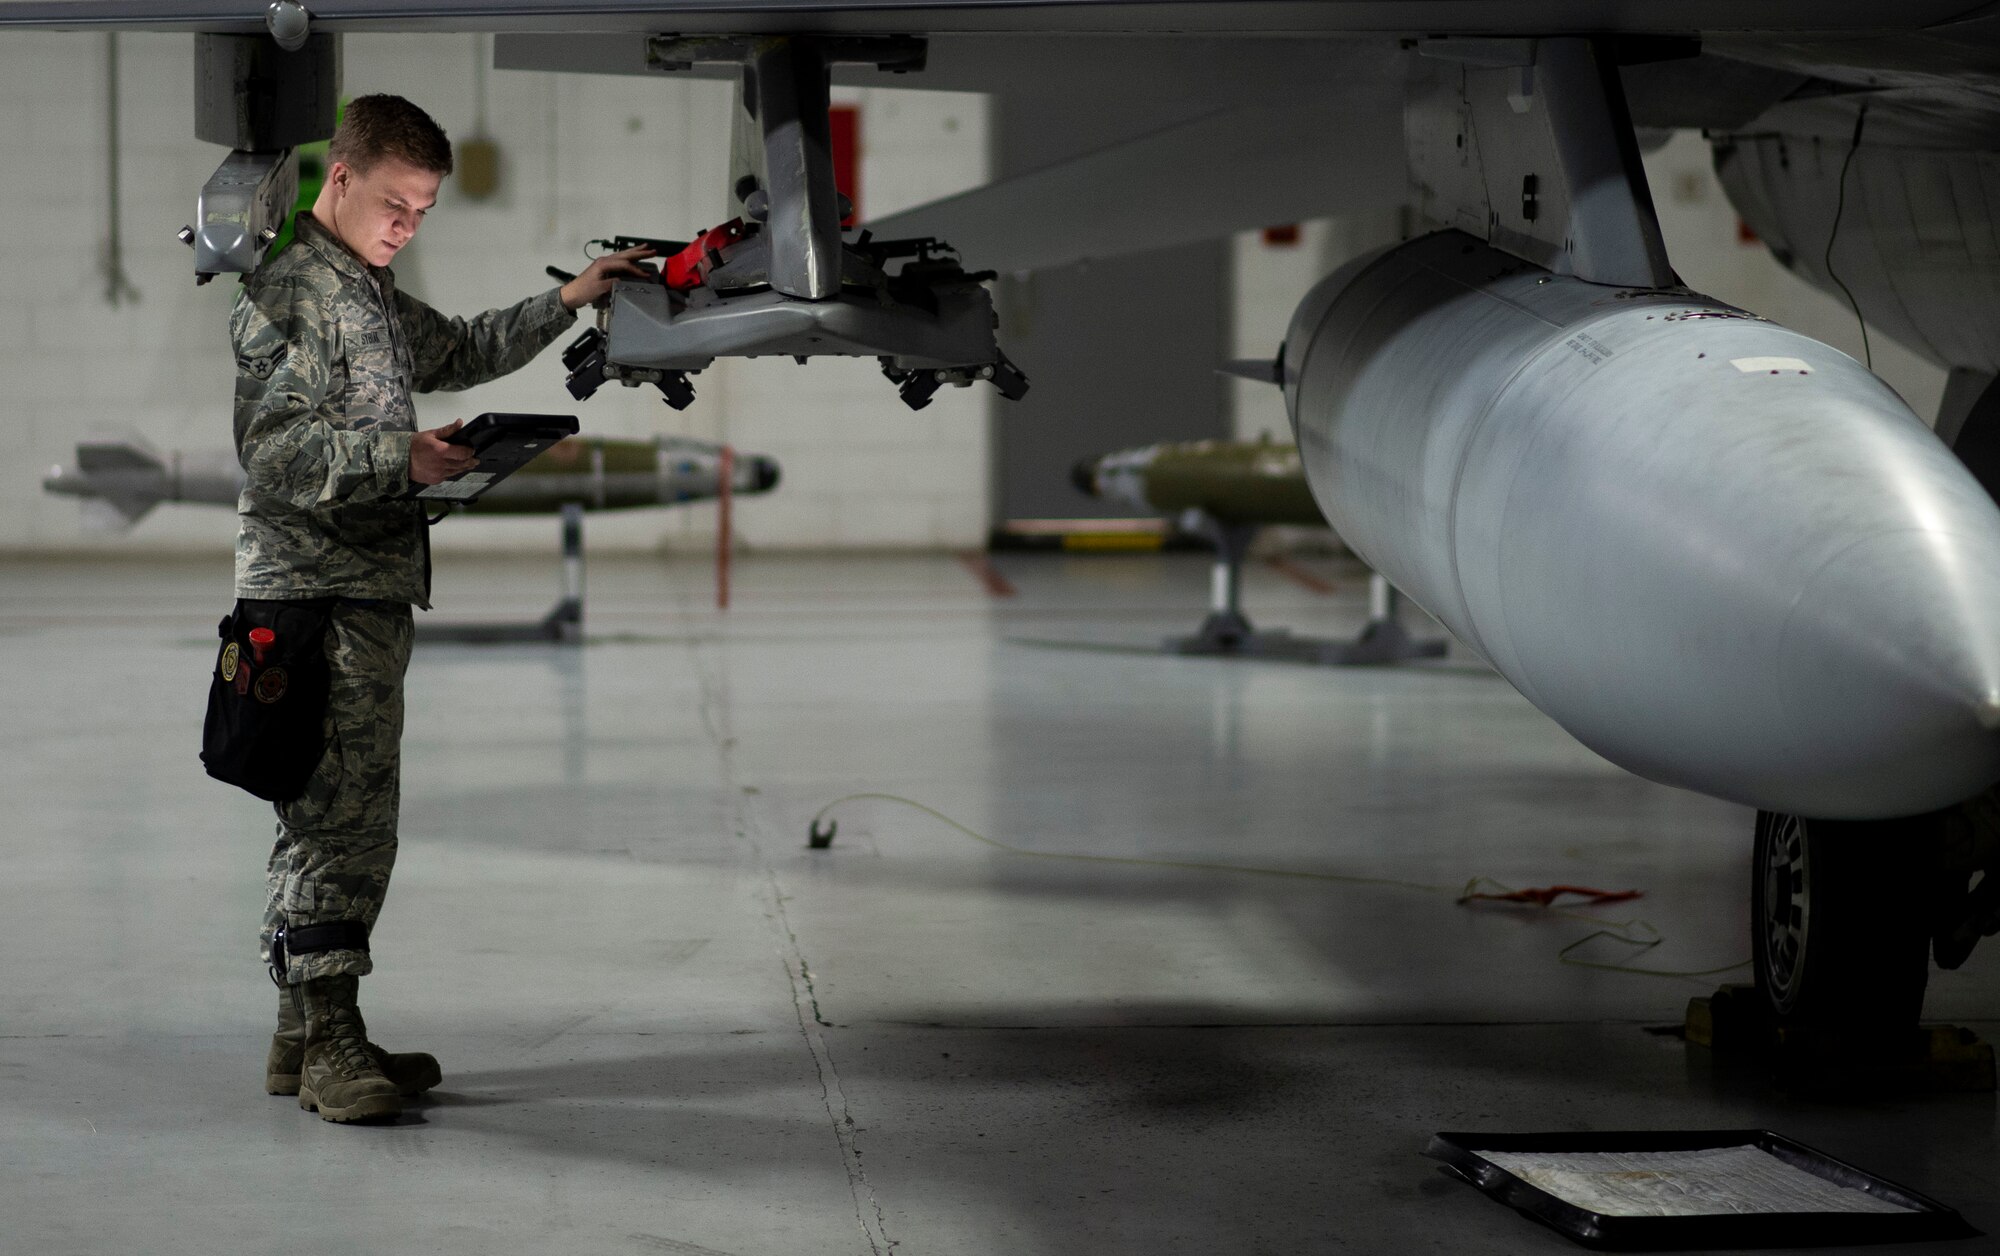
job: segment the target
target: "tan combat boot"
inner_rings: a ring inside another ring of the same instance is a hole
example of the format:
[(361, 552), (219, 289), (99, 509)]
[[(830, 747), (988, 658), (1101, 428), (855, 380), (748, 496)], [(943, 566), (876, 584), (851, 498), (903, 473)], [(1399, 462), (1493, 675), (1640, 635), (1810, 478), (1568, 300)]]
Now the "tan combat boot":
[[(265, 1086), (268, 1094), (289, 1096), (298, 1094), (305, 1046), (305, 1022), (294, 987), (280, 987), (278, 1024), (267, 1055)], [(428, 1053), (390, 1053), (371, 1041), (367, 1044), (383, 1073), (396, 1086), (399, 1096), (412, 1097), (434, 1087), (442, 1080), (438, 1060)]]
[(298, 1101), (301, 1108), (317, 1112), (325, 1120), (343, 1123), (394, 1118), (402, 1112), (402, 1102), (393, 1083), (384, 1075), (375, 1053), (371, 1051), (356, 1001), (358, 977), (342, 975), (311, 979), (297, 987), (301, 996), (306, 1037), (299, 1078)]

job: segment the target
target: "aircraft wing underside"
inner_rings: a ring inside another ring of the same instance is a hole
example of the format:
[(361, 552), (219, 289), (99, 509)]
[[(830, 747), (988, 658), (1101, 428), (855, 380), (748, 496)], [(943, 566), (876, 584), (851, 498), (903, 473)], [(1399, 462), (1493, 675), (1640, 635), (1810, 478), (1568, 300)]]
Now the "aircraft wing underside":
[[(1077, 0), (682, 0), (322, 0), (309, 6), (313, 31), (497, 31), (500, 68), (659, 75), (641, 35), (774, 32), (926, 36), (923, 71), (891, 76), (870, 65), (834, 65), (834, 83), (998, 92), (1027, 89), (1088, 116), (1131, 119), (1061, 167), (884, 224), (886, 230), (937, 232), (1009, 269), (1104, 255), (1108, 232), (1126, 252), (1249, 226), (1395, 203), (1405, 39), (1437, 37), (1631, 36), (1624, 75), (1638, 126), (1781, 130), (1791, 135), (1845, 136), (1852, 114), (1827, 100), (1860, 91), (1875, 97), (1872, 136), (1881, 141), (1988, 148), (2000, 137), (2000, 2), (1968, 11), (1962, 0), (1699, 0), (1643, 6), (1606, 6), (1586, 0)], [(0, 0), (0, 26), (259, 33), (267, 28), (264, 0)], [(1105, 187), (1168, 196), (1173, 213), (1109, 215)], [(1080, 228), (1060, 245), (1040, 222), (1051, 204), (1077, 207), (1064, 218)], [(735, 67), (699, 64), (682, 73), (734, 78)]]
[[(308, 9), (249, 0), (0, 0), (0, 27), (180, 30), (237, 43), (209, 75), (255, 76), (261, 36), (284, 8), (317, 36), (386, 31), (493, 31), (496, 68), (662, 77), (670, 73), (739, 79), (775, 42), (730, 36), (798, 35), (823, 49), (810, 73), (795, 65), (772, 73), (806, 82), (1032, 94), (1073, 123), (1038, 170), (1011, 170), (989, 185), (865, 224), (880, 241), (947, 239), (969, 266), (1015, 272), (1160, 248), (1275, 223), (1413, 204), (1428, 216), (1484, 234), (1505, 229), (1494, 194), (1533, 217), (1534, 195), (1462, 185), (1451, 161), (1428, 172), (1428, 191), (1413, 193), (1414, 135), (1452, 133), (1443, 116), (1410, 123), (1413, 83), (1436, 71), (1503, 77), (1535, 62), (1534, 43), (1588, 35), (1623, 81), (1622, 99), (1635, 126), (1849, 144), (1864, 100), (1871, 146), (1984, 153), (2000, 150), (2000, 0), (1967, 12), (1961, 0), (1702, 0), (1615, 7), (1582, 0), (1058, 0), (690, 0), (319, 0)], [(937, 384), (989, 379), (1024, 388), (990, 338), (969, 271), (938, 271), (929, 252), (911, 260), (940, 334), (926, 337), (879, 312), (890, 303), (830, 299), (855, 286), (832, 220), (796, 230), (772, 211), (771, 261), (726, 266), (711, 292), (769, 285), (771, 309), (683, 310), (681, 298), (651, 294), (662, 309), (626, 312), (622, 345), (611, 345), (607, 378), (659, 384), (677, 405), (692, 396), (679, 377), (719, 354), (848, 352), (878, 355), (915, 405)], [(250, 269), (288, 204), (284, 152), (311, 134), (229, 133), (232, 106), (225, 101), (197, 119), (197, 134), (237, 149), (211, 182), (222, 190), (195, 237), (197, 274)], [(1512, 247), (1544, 265), (1534, 237), (1566, 254), (1565, 206), (1555, 202)], [(775, 173), (758, 153), (756, 170), (731, 170), (732, 188), (766, 183)], [(846, 260), (883, 283), (901, 255)], [(1541, 150), (1497, 140), (1498, 118), (1481, 124), (1514, 164)], [(796, 201), (824, 217), (834, 198), (801, 184)], [(593, 387), (596, 356), (577, 350), (577, 388)], [(1656, 280), (1667, 273), (1654, 260), (1618, 273)], [(738, 128), (772, 125), (747, 106)], [(316, 62), (337, 82), (337, 61)]]
[[(1911, 31), (1977, 20), (1992, 7), (1968, 12), (1963, 0), (1913, 0), (1892, 7), (1861, 0), (1705, 0), (1613, 8), (1586, 0), (1103, 0), (869, 0), (862, 4), (827, 0), (511, 0), (325, 0), (310, 6), (316, 24), (332, 30), (545, 30), (658, 31), (664, 22), (683, 32), (966, 32), (1227, 34), (1458, 33), (1506, 34), (1743, 32), (1842, 35)], [(255, 0), (7, 0), (0, 4), (0, 24), (253, 32), (262, 26), (266, 5)]]

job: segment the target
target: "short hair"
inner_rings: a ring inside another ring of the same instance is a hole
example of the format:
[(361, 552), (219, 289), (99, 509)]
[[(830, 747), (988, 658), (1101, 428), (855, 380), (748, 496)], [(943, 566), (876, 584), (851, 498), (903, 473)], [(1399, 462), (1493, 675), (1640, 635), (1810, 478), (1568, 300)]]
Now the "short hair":
[(454, 169), (451, 144), (443, 129), (422, 109), (400, 96), (375, 94), (355, 98), (347, 104), (327, 150), (328, 162), (341, 161), (359, 173), (366, 173), (381, 158), (394, 158), (445, 177)]

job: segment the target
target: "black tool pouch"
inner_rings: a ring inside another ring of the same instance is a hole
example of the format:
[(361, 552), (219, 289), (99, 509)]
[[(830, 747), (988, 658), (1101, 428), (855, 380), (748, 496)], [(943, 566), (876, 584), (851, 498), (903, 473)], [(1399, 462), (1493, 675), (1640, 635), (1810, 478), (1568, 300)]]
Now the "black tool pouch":
[[(221, 644), (211, 680), (201, 758), (209, 775), (273, 802), (285, 802), (299, 797), (326, 747), (324, 721), (331, 684), (324, 642), (336, 598), (291, 601), (241, 600), (219, 626)], [(258, 629), (268, 629), (273, 638), (260, 649), (251, 634)]]

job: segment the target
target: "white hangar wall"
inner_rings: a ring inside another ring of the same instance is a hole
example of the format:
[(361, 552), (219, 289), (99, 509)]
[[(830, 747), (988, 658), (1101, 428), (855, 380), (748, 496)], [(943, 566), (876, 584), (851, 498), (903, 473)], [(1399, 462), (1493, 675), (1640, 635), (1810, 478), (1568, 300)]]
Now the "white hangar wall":
[[(0, 44), (0, 403), (11, 452), (0, 468), (0, 551), (226, 551), (236, 525), (226, 509), (165, 506), (127, 533), (89, 532), (74, 500), (44, 494), (38, 481), (51, 464), (71, 461), (78, 437), (136, 433), (160, 450), (229, 447), (232, 369), (226, 323), (237, 285), (227, 276), (196, 289), (188, 251), (172, 234), (193, 216), (198, 189), (225, 151), (192, 138), (192, 40), (182, 35), (119, 35), (123, 268), (138, 296), (111, 303), (103, 264), (109, 235), (106, 35), (5, 32)], [(696, 406), (676, 414), (651, 390), (608, 387), (584, 404), (567, 397), (559, 355), (568, 335), (521, 372), (474, 391), (417, 398), (425, 427), (490, 410), (576, 411), (587, 433), (641, 438), (667, 432), (725, 441), (779, 458), (785, 479), (774, 494), (737, 503), (739, 538), (757, 548), (929, 547), (978, 545), (987, 530), (987, 398), (978, 390), (947, 390), (924, 412), (908, 412), (872, 361), (729, 361), (697, 377)], [(624, 232), (675, 237), (715, 223), (723, 212), (731, 89), (725, 83), (493, 71), (485, 70), (485, 132), (502, 150), (500, 191), (474, 203), (447, 180), (437, 208), (395, 266), (401, 285), (446, 313), (469, 315), (548, 287), (545, 264), (578, 270), (587, 239)], [(843, 89), (836, 99), (861, 107), (863, 211), (884, 214), (983, 182), (988, 162), (984, 97), (951, 93)], [(475, 134), (478, 68), (491, 49), (482, 36), (348, 36), (344, 93), (399, 92), (425, 106), (457, 141)], [(713, 543), (713, 506), (599, 515), (589, 528), (592, 548), (701, 548)], [(548, 519), (492, 519), (438, 530), (439, 550), (551, 546)]]

